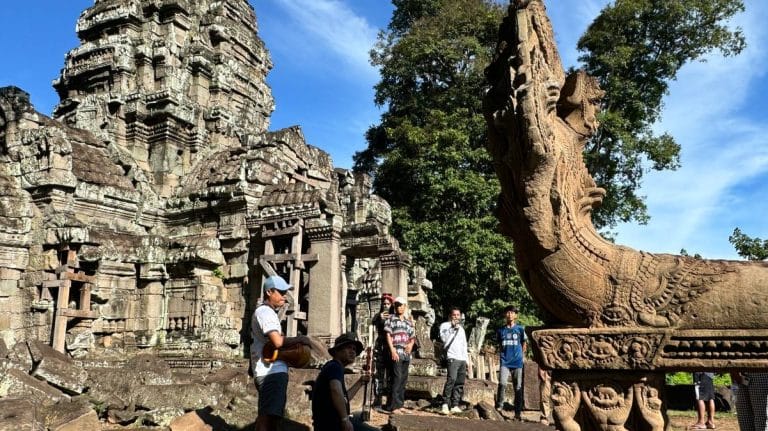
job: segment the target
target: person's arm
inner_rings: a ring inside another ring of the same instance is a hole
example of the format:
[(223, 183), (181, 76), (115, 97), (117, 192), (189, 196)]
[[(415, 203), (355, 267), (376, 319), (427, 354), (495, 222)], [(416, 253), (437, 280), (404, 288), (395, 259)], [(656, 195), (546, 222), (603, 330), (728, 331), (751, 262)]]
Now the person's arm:
[(349, 419), (341, 381), (334, 379), (329, 381), (331, 399), (332, 405), (341, 420), (342, 426), (342, 430), (347, 431), (352, 431), (353, 429), (352, 425)]
[(405, 347), (405, 352), (409, 355), (412, 351), (415, 344), (416, 339), (415, 336), (411, 336), (408, 342)]
[(415, 328), (412, 324), (410, 327), (409, 335), (410, 337), (408, 342), (405, 347), (405, 351), (408, 355), (409, 354), (411, 353), (416, 342), (415, 332)]
[(290, 347), (296, 344), (312, 345), (306, 336), (286, 337), (281, 334), (277, 331), (272, 331), (267, 334), (269, 339), (275, 347), (277, 349), (284, 347)]
[(392, 361), (396, 362), (399, 361), (399, 356), (394, 346), (392, 337), (391, 332), (387, 331), (386, 334), (387, 345), (389, 346)]

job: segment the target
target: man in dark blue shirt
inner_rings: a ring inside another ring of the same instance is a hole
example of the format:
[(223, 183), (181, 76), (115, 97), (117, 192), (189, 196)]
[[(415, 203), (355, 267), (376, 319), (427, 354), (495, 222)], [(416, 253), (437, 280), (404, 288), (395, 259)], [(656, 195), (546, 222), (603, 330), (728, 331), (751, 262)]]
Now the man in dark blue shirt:
[(359, 389), (361, 384), (370, 380), (370, 376), (364, 375), (348, 391), (345, 384), (344, 373), (345, 366), (352, 364), (363, 349), (362, 343), (358, 341), (353, 333), (345, 333), (336, 338), (334, 346), (327, 350), (333, 358), (324, 365), (315, 381), (312, 398), (312, 407), (313, 427), (315, 431), (353, 431), (350, 415), (349, 399), (353, 398)]
[(520, 421), (522, 408), (523, 394), (522, 384), (523, 376), (523, 362), (527, 341), (524, 329), (521, 325), (516, 324), (518, 309), (513, 306), (509, 306), (504, 309), (506, 325), (499, 328), (496, 332), (500, 350), (500, 365), (499, 382), (496, 400), (496, 408), (501, 411), (504, 406), (505, 391), (508, 379), (512, 376), (515, 390), (514, 403), (515, 418)]

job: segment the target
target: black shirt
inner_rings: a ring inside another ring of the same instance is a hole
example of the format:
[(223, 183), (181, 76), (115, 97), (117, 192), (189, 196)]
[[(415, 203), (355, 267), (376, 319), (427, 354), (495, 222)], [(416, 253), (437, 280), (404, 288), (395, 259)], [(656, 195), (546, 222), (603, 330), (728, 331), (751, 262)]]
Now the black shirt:
[(315, 382), (312, 397), (312, 408), (313, 426), (315, 431), (335, 431), (341, 429), (341, 418), (333, 404), (331, 396), (330, 381), (335, 380), (340, 381), (346, 406), (347, 415), (349, 415), (350, 409), (348, 397), (344, 377), (344, 368), (340, 362), (332, 359), (323, 366)]

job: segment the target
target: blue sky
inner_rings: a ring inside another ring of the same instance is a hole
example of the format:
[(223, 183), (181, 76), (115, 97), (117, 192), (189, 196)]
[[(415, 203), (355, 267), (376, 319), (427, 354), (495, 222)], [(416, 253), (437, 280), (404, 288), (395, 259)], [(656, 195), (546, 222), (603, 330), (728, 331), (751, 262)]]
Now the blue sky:
[[(684, 67), (670, 89), (659, 131), (669, 131), (682, 146), (682, 166), (678, 171), (647, 174), (641, 193), (647, 197), (651, 219), (647, 226), (619, 225), (617, 242), (651, 252), (679, 253), (681, 247), (709, 258), (738, 258), (727, 238), (736, 226), (751, 236), (768, 237), (766, 186), (768, 182), (768, 121), (765, 117), (765, 105), (768, 35), (768, 3), (763, 0), (745, 0), (748, 11), (734, 20), (747, 34), (749, 46), (739, 57), (726, 59), (713, 54), (706, 63), (696, 63)], [(329, 152), (337, 166), (351, 168), (353, 153), (365, 148), (364, 131), (377, 121), (381, 112), (373, 103), (373, 88), (379, 73), (368, 62), (368, 53), (379, 29), (387, 25), (393, 7), (387, 0), (252, 0), (259, 22), (260, 35), (271, 51), (274, 67), (268, 79), (276, 101), (272, 130), (300, 124), (309, 143)], [(74, 29), (77, 17), (94, 0), (30, 0), (5, 4), (0, 13), (0, 43), (4, 46), (0, 68), (0, 86), (17, 85), (30, 93), (37, 110), (49, 114), (58, 100), (50, 82), (57, 77), (67, 51), (77, 45)], [(575, 65), (578, 54), (574, 48), (578, 38), (608, 0), (547, 0), (547, 4), (565, 66)]]

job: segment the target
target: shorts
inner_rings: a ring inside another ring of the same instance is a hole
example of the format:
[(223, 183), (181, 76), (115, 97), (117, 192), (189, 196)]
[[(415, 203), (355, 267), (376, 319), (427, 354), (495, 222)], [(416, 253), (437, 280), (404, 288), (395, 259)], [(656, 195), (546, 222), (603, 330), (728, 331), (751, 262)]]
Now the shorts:
[(256, 387), (259, 393), (258, 404), (258, 415), (283, 417), (287, 398), (287, 389), (289, 377), (287, 373), (276, 373), (263, 376), (259, 376), (255, 378)]
[(715, 393), (713, 379), (705, 373), (695, 373), (695, 378), (699, 382), (695, 385), (696, 399), (699, 400), (704, 401), (715, 400)]

